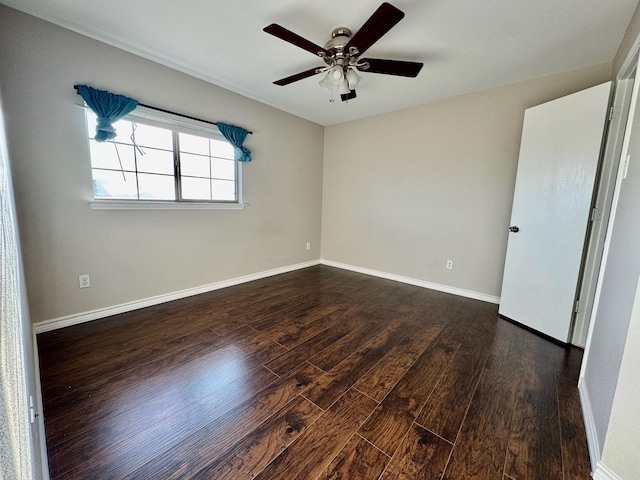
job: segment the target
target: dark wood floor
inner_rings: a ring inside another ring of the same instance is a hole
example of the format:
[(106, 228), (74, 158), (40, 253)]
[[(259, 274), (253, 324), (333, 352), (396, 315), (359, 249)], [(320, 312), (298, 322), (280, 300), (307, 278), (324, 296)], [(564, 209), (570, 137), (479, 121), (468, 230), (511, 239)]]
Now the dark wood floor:
[(514, 480), (589, 479), (589, 462), (576, 385), (582, 353), (579, 349), (564, 349), (499, 318), (494, 305), (323, 266), (319, 266), (39, 335), (38, 339), (50, 470), (52, 479), (180, 478), (227, 479), (481, 479)]

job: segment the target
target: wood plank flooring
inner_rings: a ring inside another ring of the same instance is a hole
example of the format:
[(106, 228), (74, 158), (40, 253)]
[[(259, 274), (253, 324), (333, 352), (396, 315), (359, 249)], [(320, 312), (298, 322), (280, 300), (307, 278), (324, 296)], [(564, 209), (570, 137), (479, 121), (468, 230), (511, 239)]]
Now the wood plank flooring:
[(577, 480), (589, 478), (590, 467), (576, 384), (583, 352), (575, 348), (563, 348), (497, 317), (498, 306), (324, 266), (318, 266), (39, 335), (38, 342), (49, 465), (52, 479), (314, 479)]

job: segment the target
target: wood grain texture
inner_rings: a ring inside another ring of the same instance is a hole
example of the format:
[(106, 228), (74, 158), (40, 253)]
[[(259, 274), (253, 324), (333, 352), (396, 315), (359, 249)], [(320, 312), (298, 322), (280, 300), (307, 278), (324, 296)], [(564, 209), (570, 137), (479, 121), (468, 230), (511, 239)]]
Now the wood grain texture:
[(561, 480), (563, 477), (561, 451), (560, 429), (557, 396), (552, 393), (556, 391), (555, 376), (547, 367), (548, 353), (556, 350), (554, 345), (540, 338), (531, 337), (525, 340), (526, 347), (520, 358), (522, 376), (516, 392), (516, 402), (511, 422), (511, 431), (508, 445), (504, 472), (515, 478), (529, 479), (542, 478), (553, 480)]
[[(190, 403), (172, 415), (162, 412), (160, 420), (155, 414), (148, 418), (144, 413), (128, 423), (122, 421), (117, 417), (92, 417), (90, 411), (86, 412), (87, 417), (94, 420), (93, 427), (85, 430), (68, 442), (58, 444), (48, 440), (50, 451), (50, 457), (56, 460), (56, 468), (51, 470), (51, 478), (122, 478), (132, 471), (184, 441), (203, 426), (203, 418), (212, 421), (226, 414), (235, 407), (244, 402), (276, 379), (272, 373), (262, 368), (249, 374), (239, 377), (223, 386), (210, 395), (202, 397), (194, 397)], [(73, 422), (68, 422), (68, 427), (72, 432), (74, 428)], [(117, 427), (112, 431), (111, 426)]]
[(491, 349), (493, 339), (495, 335), (495, 323), (490, 315), (476, 317), (475, 324), (455, 356), (450, 363), (439, 383), (422, 410), (415, 422), (451, 442), (455, 442), (457, 436), (476, 388), (479, 379)]
[(576, 382), (560, 377), (557, 380), (557, 384), (562, 450), (562, 460), (564, 475), (564, 480), (581, 480), (590, 478), (591, 466), (588, 458), (584, 455), (587, 445), (585, 428), (581, 411), (581, 407)]
[(364, 313), (360, 312), (350, 319), (351, 327), (349, 333), (331, 345), (311, 357), (309, 361), (326, 372), (328, 372), (350, 355), (356, 349), (370, 338), (378, 333), (383, 327), (377, 320), (376, 316), (369, 313)]
[(209, 423), (201, 422), (205, 425), (173, 448), (134, 471), (131, 476), (136, 479), (173, 478), (191, 478), (193, 474), (226, 452), (246, 435), (253, 435), (254, 431), (273, 414), (293, 400), (298, 393), (303, 391), (319, 373), (315, 366), (307, 365), (267, 387), (226, 414)]
[(383, 480), (428, 480), (441, 478), (453, 448), (453, 444), (437, 436), (431, 432), (414, 423), (407, 433), (400, 446), (381, 478)]
[(306, 397), (325, 410), (349, 389), (358, 380), (361, 375), (369, 370), (389, 350), (403, 338), (402, 321), (392, 320), (388, 325), (362, 345), (330, 371), (321, 376), (305, 393)]
[(498, 331), (502, 330), (503, 336), (496, 342), (479, 382), (460, 432), (456, 440), (452, 457), (447, 466), (443, 479), (448, 480), (466, 479), (475, 480), (497, 479), (503, 476), (507, 445), (509, 438), (516, 391), (521, 378), (519, 374), (519, 357), (523, 351), (525, 331), (513, 325), (502, 324)]
[(289, 350), (280, 356), (266, 363), (265, 366), (278, 375), (284, 375), (311, 358), (318, 353), (326, 349), (335, 344), (351, 332), (348, 324), (343, 324), (325, 330), (319, 333), (305, 342)]
[(244, 437), (238, 442), (223, 456), (213, 462), (209, 462), (197, 472), (190, 472), (186, 477), (191, 478), (214, 478), (218, 480), (234, 480), (240, 478), (253, 478), (304, 431), (318, 417), (324, 412), (303, 397), (298, 396), (274, 414), (251, 434)]
[(432, 317), (428, 319), (422, 318), (420, 324), (416, 325), (415, 329), (398, 344), (391, 349), (377, 364), (358, 380), (354, 387), (376, 400), (380, 401), (388, 394), (444, 327), (440, 322), (446, 318), (443, 314), (444, 306), (437, 306), (433, 308)]
[(376, 405), (375, 401), (354, 390), (349, 390), (290, 446), (276, 458), (255, 478), (259, 480), (290, 479), (298, 479), (315, 478), (320, 475), (332, 458), (337, 455), (357, 429), (368, 416)]
[(359, 431), (361, 435), (390, 456), (393, 455), (400, 442), (420, 412), (448, 365), (454, 357), (461, 344), (461, 340), (465, 328), (457, 324), (450, 323), (436, 338), (422, 354), (386, 397)]
[(495, 305), (323, 266), (318, 266), (38, 335), (49, 465), (51, 479), (193, 478), (238, 479), (339, 479), (418, 478), (523, 480), (545, 478), (579, 479), (588, 473), (589, 463), (576, 384), (582, 353), (578, 348), (562, 348), (499, 318)]
[(347, 444), (321, 474), (317, 480), (365, 479), (373, 479), (378, 478), (391, 458), (356, 433), (351, 438)]
[[(199, 358), (195, 365), (187, 364), (188, 368), (176, 369), (175, 375), (163, 377), (167, 380), (159, 384), (155, 383), (156, 377), (127, 376), (114, 379), (108, 390), (98, 390), (75, 402), (82, 409), (69, 409), (77, 419), (71, 422), (68, 415), (53, 416), (47, 423), (47, 433), (49, 439), (59, 444), (72, 438), (74, 433), (84, 433), (86, 429), (91, 429), (96, 418), (112, 418), (110, 437), (116, 438), (120, 435), (128, 435), (130, 423), (144, 417), (149, 424), (175, 414), (192, 400), (200, 397), (192, 394), (196, 390), (203, 396), (208, 396), (238, 379), (244, 377), (242, 369), (247, 359), (241, 357), (239, 350), (231, 346)], [(260, 369), (260, 364), (255, 363), (252, 368)], [(119, 401), (112, 401), (115, 396)]]

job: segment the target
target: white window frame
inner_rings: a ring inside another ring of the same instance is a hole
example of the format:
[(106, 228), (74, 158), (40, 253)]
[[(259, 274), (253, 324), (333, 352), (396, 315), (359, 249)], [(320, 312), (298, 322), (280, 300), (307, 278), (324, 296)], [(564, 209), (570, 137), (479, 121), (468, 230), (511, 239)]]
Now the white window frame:
[[(237, 202), (225, 202), (190, 200), (150, 200), (128, 199), (109, 199), (95, 198), (89, 202), (91, 208), (95, 210), (242, 210), (248, 205), (243, 202), (242, 162), (235, 161), (236, 165), (236, 176)], [(192, 120), (168, 113), (156, 111), (139, 105), (135, 110), (122, 119), (132, 121), (189, 134), (211, 137), (218, 137), (223, 141), (227, 141), (215, 126), (196, 120)], [(82, 108), (89, 108), (83, 104)], [(89, 132), (93, 126), (89, 125)], [(93, 169), (90, 161), (90, 168)]]

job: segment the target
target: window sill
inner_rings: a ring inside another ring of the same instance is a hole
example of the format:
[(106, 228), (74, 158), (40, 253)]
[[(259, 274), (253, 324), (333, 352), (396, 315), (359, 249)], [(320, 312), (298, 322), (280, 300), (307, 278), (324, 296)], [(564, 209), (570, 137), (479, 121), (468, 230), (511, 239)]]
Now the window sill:
[(234, 203), (216, 203), (194, 202), (174, 202), (152, 201), (134, 201), (98, 200), (88, 202), (93, 210), (244, 210), (247, 204), (242, 203), (238, 204)]

